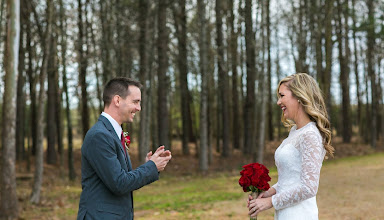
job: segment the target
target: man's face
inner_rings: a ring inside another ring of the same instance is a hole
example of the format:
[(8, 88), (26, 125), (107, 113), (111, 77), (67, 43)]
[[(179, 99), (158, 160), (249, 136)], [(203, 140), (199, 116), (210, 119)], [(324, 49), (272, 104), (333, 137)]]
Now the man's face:
[(141, 92), (139, 88), (135, 86), (129, 86), (128, 88), (130, 92), (130, 94), (125, 98), (121, 98), (120, 105), (120, 115), (123, 123), (129, 123), (133, 122), (133, 119), (136, 113), (137, 112), (141, 110), (141, 105), (140, 107), (141, 99)]

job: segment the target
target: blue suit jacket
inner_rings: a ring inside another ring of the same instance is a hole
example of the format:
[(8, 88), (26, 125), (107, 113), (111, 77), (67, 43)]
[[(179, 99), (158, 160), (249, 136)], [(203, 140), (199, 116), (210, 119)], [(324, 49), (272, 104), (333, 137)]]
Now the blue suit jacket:
[(159, 174), (154, 161), (149, 161), (133, 171), (129, 156), (125, 160), (125, 154), (121, 146), (121, 142), (109, 120), (103, 116), (100, 116), (97, 123), (87, 132), (81, 149), (82, 155), (81, 163), (82, 179), (82, 192), (80, 198), (77, 220), (90, 219), (98, 219), (102, 220), (119, 219), (129, 220), (133, 219), (133, 204), (132, 191), (138, 189), (159, 179)]

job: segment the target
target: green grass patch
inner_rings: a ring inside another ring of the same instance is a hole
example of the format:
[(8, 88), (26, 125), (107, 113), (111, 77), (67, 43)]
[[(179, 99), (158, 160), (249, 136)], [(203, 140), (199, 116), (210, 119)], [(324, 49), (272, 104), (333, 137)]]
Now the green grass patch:
[(135, 209), (140, 210), (147, 210), (151, 209), (166, 210), (172, 209), (178, 211), (190, 210), (197, 206), (210, 204), (221, 201), (236, 200), (243, 196), (241, 188), (238, 184), (238, 177), (226, 175), (220, 175), (218, 176), (214, 176), (204, 177), (200, 176), (182, 177), (179, 178), (175, 177), (166, 177), (155, 183), (150, 186), (145, 187), (137, 191), (134, 196), (135, 202)]

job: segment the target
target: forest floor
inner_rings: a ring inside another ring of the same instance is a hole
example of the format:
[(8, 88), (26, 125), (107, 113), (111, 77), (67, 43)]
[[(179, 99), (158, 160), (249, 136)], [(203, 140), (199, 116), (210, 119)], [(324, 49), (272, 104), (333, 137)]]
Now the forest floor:
[[(180, 142), (175, 142), (172, 149), (173, 158), (161, 176), (160, 180), (134, 192), (135, 213), (136, 219), (247, 219), (246, 200), (247, 196), (238, 184), (239, 174), (242, 165), (253, 162), (251, 156), (243, 156), (239, 150), (235, 150), (230, 158), (221, 158), (219, 154), (214, 154), (213, 161), (208, 172), (203, 174), (198, 171), (198, 160), (194, 152), (194, 145), (191, 145), (191, 156), (182, 156)], [(384, 145), (380, 142), (377, 149), (373, 149), (368, 145), (356, 143), (344, 144), (336, 138), (333, 142), (336, 151), (335, 158), (325, 160), (321, 173), (320, 186), (317, 198), (320, 219), (370, 219), (384, 219), (384, 199)], [(44, 176), (40, 204), (34, 205), (29, 203), (33, 180), (31, 177), (33, 170), (28, 173), (24, 162), (17, 163), (17, 189), (20, 207), (20, 219), (76, 219), (81, 188), (81, 166), (80, 139), (74, 152), (77, 178), (74, 182), (70, 182), (67, 177), (66, 160), (63, 169), (56, 165), (44, 165)], [(271, 185), (277, 181), (277, 173), (274, 164), (273, 153), (281, 141), (268, 142), (266, 147), (264, 163), (270, 170), (270, 174), (272, 178)], [(137, 146), (133, 145), (130, 151), (133, 167), (138, 167), (137, 152)], [(273, 208), (259, 215), (258, 220), (273, 219)]]

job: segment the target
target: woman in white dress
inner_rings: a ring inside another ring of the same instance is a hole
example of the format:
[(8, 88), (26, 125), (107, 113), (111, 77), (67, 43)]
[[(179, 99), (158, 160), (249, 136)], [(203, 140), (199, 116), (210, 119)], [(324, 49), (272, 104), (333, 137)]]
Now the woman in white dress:
[(299, 73), (287, 77), (279, 82), (277, 91), (278, 99), (277, 104), (282, 108), (282, 121), (285, 127), (290, 128), (289, 136), (285, 139), (277, 149), (275, 153), (275, 161), (278, 172), (278, 182), (267, 191), (261, 193), (256, 200), (250, 197), (248, 201), (249, 213), (250, 217), (256, 217), (258, 213), (274, 207), (275, 211), (275, 220), (318, 220), (318, 210), (316, 200), (316, 196), (319, 184), (320, 172), (323, 160), (326, 154), (333, 156), (334, 149), (331, 145), (331, 131), (325, 104), (318, 85), (314, 79), (309, 75), (305, 73)]

